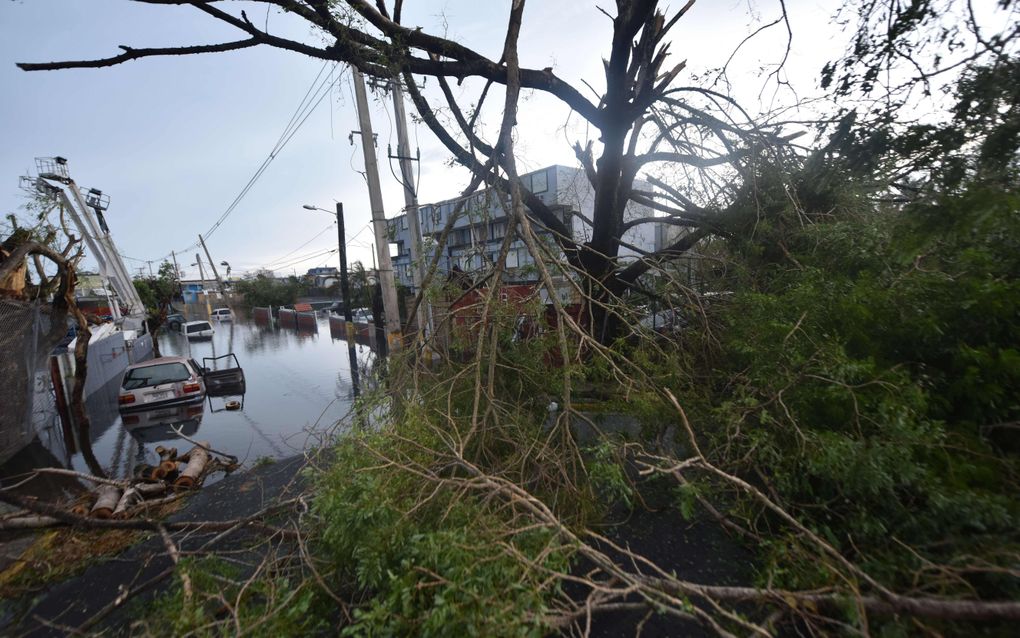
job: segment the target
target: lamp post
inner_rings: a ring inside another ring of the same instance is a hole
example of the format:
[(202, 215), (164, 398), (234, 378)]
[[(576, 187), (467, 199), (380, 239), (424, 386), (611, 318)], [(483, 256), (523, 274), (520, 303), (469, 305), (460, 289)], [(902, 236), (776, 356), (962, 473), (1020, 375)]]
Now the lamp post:
[(221, 261), (219, 264), (226, 267), (226, 282), (224, 282), (224, 288), (228, 287), (230, 283), (229, 278), (230, 278), (231, 268), (230, 264), (226, 261)]
[[(345, 231), (343, 211), (343, 204), (337, 201), (335, 214), (338, 231), (338, 254), (340, 265), (340, 282), (346, 334), (348, 344), (353, 393), (356, 398), (359, 393), (359, 386), (352, 310), (350, 300), (350, 294), (347, 264)], [(332, 214), (331, 211), (306, 204), (302, 208), (309, 210), (316, 210)]]

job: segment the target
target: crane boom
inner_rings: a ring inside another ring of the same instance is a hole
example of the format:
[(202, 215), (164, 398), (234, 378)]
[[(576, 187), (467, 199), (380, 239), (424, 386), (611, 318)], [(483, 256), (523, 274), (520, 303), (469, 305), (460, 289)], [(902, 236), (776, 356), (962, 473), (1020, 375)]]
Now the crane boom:
[[(104, 221), (96, 215), (101, 215), (102, 193), (94, 190), (89, 191), (90, 198), (86, 198), (68, 173), (67, 160), (61, 157), (36, 159), (38, 174), (35, 185), (38, 190), (58, 197), (98, 265), (101, 276), (109, 282), (121, 302), (127, 306), (127, 316), (140, 320), (145, 318), (145, 308)], [(120, 318), (120, 309), (116, 303), (110, 306), (116, 320)]]

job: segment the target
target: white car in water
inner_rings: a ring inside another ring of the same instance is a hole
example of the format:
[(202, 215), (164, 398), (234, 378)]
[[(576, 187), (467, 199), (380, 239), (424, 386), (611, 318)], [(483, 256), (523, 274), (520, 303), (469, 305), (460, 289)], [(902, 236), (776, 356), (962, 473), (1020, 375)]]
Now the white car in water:
[(202, 320), (203, 321), (193, 321), (182, 324), (180, 330), (189, 340), (201, 338), (210, 338), (214, 335), (214, 330), (210, 322)]
[(213, 310), (212, 314), (212, 318), (216, 320), (221, 322), (226, 321), (234, 321), (234, 316), (232, 312), (229, 308), (218, 308)]
[(120, 410), (149, 409), (162, 406), (199, 402), (207, 395), (201, 368), (192, 360), (184, 357), (172, 356), (157, 358), (141, 363), (128, 366), (122, 381), (118, 401)]

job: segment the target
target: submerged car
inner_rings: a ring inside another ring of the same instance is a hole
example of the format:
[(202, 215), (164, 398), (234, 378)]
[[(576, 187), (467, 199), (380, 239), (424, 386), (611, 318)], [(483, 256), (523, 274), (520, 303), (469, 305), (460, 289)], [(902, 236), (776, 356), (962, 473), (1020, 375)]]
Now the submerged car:
[(183, 433), (190, 436), (196, 432), (205, 412), (205, 403), (197, 402), (125, 411), (121, 415), (121, 421), (123, 426), (134, 438), (148, 442), (171, 440), (177, 437), (172, 428), (177, 427), (182, 429)]
[(157, 358), (141, 363), (128, 366), (123, 378), (118, 399), (119, 408), (123, 411), (137, 409), (149, 410), (156, 407), (198, 402), (204, 399), (206, 390), (201, 368), (192, 360), (182, 357), (171, 356)]
[(165, 320), (165, 324), (169, 330), (179, 330), (181, 326), (186, 320), (183, 314), (177, 313), (171, 313), (173, 314), (168, 314)]
[(188, 339), (207, 338), (211, 338), (215, 332), (209, 321), (193, 321), (182, 324), (180, 330)]
[(218, 321), (233, 321), (234, 317), (232, 311), (228, 308), (218, 308), (213, 310), (212, 314), (212, 318)]

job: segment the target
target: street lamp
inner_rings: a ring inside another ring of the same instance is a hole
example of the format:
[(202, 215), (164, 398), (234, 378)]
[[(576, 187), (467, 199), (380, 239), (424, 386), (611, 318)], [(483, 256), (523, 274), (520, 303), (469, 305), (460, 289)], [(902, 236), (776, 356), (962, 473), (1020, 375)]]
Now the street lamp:
[[(350, 296), (347, 266), (345, 228), (344, 230), (343, 204), (337, 201), (335, 213), (338, 230), (338, 254), (340, 265), (340, 281), (344, 315), (346, 329), (354, 395), (358, 396), (359, 390), (352, 310), (350, 303)], [(332, 212), (309, 204), (304, 204), (303, 209), (330, 213)]]

